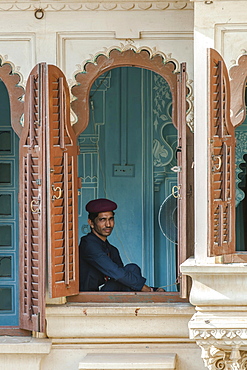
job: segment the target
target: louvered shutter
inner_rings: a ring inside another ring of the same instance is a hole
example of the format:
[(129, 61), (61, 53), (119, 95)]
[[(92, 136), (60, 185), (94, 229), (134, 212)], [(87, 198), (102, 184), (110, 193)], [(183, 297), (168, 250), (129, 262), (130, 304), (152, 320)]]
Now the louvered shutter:
[(209, 116), (209, 157), (208, 161), (209, 165), (209, 241), (209, 248), (208, 252), (209, 256), (214, 256), (233, 253), (235, 250), (235, 145), (234, 128), (230, 120), (230, 92), (228, 72), (222, 57), (214, 50), (210, 48), (209, 53)]
[(25, 99), (24, 120), (24, 127), (21, 134), (20, 143), (20, 189), (19, 198), (20, 220), (20, 327), (24, 329), (44, 332), (45, 320), (44, 314), (45, 308), (45, 283), (44, 279), (46, 235), (46, 211), (45, 186), (45, 152), (44, 148), (45, 144), (45, 113), (44, 109), (45, 93), (44, 86), (45, 64), (40, 64), (35, 67), (30, 74), (28, 81)]
[(65, 77), (58, 67), (50, 65), (48, 67), (48, 85), (49, 89), (47, 130), (48, 148), (47, 176), (48, 180), (48, 218), (49, 222), (48, 233), (48, 240), (49, 252), (48, 256), (49, 276), (49, 289), (51, 297), (57, 297), (77, 294), (79, 290), (78, 265), (78, 223), (77, 198), (78, 194), (77, 185), (77, 151), (76, 138), (70, 122), (70, 103), (69, 92)]
[[(183, 263), (187, 258), (193, 254), (193, 231), (194, 227), (193, 200), (193, 172), (192, 167), (193, 157), (193, 135), (186, 123), (186, 63), (181, 64), (180, 72), (177, 77), (177, 95), (178, 99), (177, 110), (178, 145), (177, 152), (178, 176), (178, 190), (177, 194), (178, 208), (178, 270), (181, 263)], [(184, 275), (179, 274), (180, 278), (180, 296), (186, 299), (188, 290), (188, 277)]]

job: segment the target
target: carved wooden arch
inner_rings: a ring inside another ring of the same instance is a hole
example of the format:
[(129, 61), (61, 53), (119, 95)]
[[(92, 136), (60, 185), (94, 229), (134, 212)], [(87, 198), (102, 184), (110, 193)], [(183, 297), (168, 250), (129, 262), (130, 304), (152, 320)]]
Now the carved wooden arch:
[(247, 73), (247, 55), (242, 55), (238, 60), (236, 65), (232, 66), (229, 71), (230, 79), (231, 103), (230, 102), (231, 112), (231, 120), (234, 127), (238, 126), (245, 120), (246, 114), (245, 91), (246, 87)]
[(177, 75), (178, 71), (175, 61), (171, 59), (167, 60), (163, 54), (152, 54), (148, 48), (137, 50), (132, 48), (122, 51), (114, 47), (108, 54), (109, 55), (101, 54), (97, 55), (94, 60), (86, 62), (84, 66), (84, 70), (78, 72), (75, 76), (77, 84), (72, 87), (72, 95), (76, 98), (71, 104), (73, 110), (77, 116), (77, 122), (72, 126), (77, 136), (87, 127), (89, 120), (89, 98), (90, 90), (95, 80), (104, 73), (114, 68), (128, 66), (137, 67), (151, 70), (162, 76), (168, 83), (171, 91), (173, 104), (172, 109), (173, 126), (177, 127), (177, 119), (176, 115), (177, 109)]
[(10, 105), (11, 119), (11, 123), (12, 127), (18, 136), (20, 137), (22, 129), (20, 122), (21, 117), (24, 112), (24, 103), (20, 100), (24, 93), (24, 89), (22, 86), (18, 85), (21, 80), (21, 75), (15, 72), (13, 66), (10, 62), (4, 62), (0, 55), (0, 80), (2, 80), (6, 87), (9, 95)]

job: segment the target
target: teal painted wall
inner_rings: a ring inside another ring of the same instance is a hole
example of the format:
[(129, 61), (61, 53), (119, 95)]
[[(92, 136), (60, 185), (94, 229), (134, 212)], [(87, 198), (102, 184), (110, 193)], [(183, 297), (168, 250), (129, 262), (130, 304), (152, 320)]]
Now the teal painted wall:
[(116, 225), (109, 241), (119, 249), (124, 263), (135, 262), (141, 267), (148, 284), (156, 286), (165, 286), (167, 291), (176, 291), (176, 245), (168, 240), (161, 232), (158, 223), (158, 214), (161, 204), (171, 192), (172, 186), (177, 184), (176, 174), (170, 170), (176, 163), (175, 152), (177, 144), (177, 132), (171, 121), (172, 98), (168, 84), (162, 77), (150, 71), (132, 67), (123, 67), (114, 69), (98, 78), (91, 89), (90, 98), (90, 121), (88, 127), (80, 136), (78, 141), (80, 146), (79, 165), (78, 171), (83, 183), (79, 198), (79, 237), (90, 231), (87, 225), (87, 214), (84, 207), (89, 200), (100, 197), (107, 197), (117, 202), (118, 206), (115, 217)]

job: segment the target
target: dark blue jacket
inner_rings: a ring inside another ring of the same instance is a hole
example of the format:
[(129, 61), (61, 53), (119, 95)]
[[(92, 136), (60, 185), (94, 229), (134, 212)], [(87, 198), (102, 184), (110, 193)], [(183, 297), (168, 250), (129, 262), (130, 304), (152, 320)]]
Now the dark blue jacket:
[(80, 273), (80, 291), (99, 291), (99, 286), (105, 283), (105, 277), (113, 279), (129, 287), (134, 291), (140, 291), (146, 280), (143, 276), (138, 277), (125, 269), (117, 248), (113, 246), (106, 240), (105, 242), (92, 232), (81, 238), (79, 249)]

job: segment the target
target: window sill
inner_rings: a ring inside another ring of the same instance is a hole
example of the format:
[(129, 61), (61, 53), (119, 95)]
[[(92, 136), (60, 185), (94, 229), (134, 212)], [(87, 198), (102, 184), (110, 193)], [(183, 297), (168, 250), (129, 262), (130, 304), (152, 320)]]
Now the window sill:
[(0, 336), (9, 336), (14, 337), (12, 336), (21, 337), (30, 337), (32, 333), (31, 332), (31, 331), (21, 329), (18, 327), (5, 326), (1, 326), (0, 329)]
[(153, 293), (135, 292), (80, 292), (78, 295), (67, 297), (67, 302), (88, 303), (94, 302), (97, 303), (157, 303), (171, 303), (182, 302), (187, 303), (189, 299), (182, 299), (177, 292), (157, 292)]

